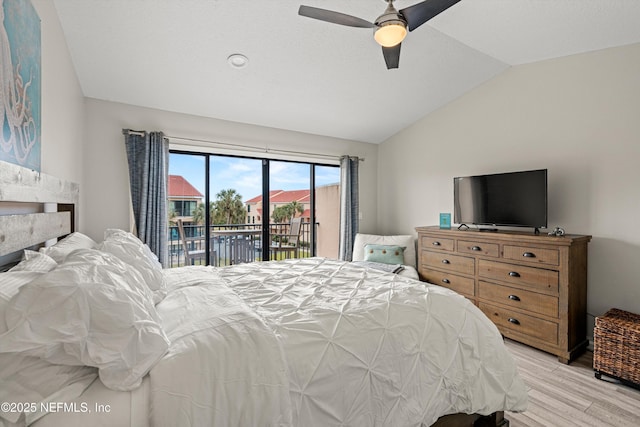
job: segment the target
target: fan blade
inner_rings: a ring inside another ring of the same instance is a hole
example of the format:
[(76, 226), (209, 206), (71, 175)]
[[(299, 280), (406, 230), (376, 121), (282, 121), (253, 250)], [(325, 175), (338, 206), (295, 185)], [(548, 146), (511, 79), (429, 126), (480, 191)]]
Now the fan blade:
[(399, 61), (401, 46), (401, 42), (395, 46), (389, 47), (382, 47), (384, 58), (388, 69), (393, 69), (399, 67)]
[(421, 25), (460, 1), (461, 0), (427, 0), (400, 10), (399, 12), (403, 15), (407, 22), (409, 31), (413, 31)]
[(299, 9), (299, 15), (328, 22), (347, 26), (365, 28), (371, 28), (375, 25), (365, 20), (350, 15), (323, 9), (301, 5)]

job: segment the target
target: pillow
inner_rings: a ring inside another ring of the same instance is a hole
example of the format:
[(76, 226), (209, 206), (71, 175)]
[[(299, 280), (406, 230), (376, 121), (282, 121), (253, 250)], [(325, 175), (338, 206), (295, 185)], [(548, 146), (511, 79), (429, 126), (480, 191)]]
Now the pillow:
[(128, 242), (132, 244), (140, 247), (140, 249), (148, 259), (150, 264), (156, 269), (161, 270), (162, 266), (159, 261), (157, 256), (152, 252), (148, 245), (142, 242), (138, 237), (131, 233), (123, 230), (117, 229), (106, 229), (104, 235), (104, 239), (109, 240), (113, 239), (124, 242)]
[(22, 261), (8, 271), (20, 271), (48, 272), (58, 266), (57, 262), (49, 256), (43, 253), (29, 250), (25, 250), (24, 252)]
[(136, 270), (142, 278), (144, 283), (153, 294), (153, 300), (154, 304), (159, 303), (166, 295), (166, 282), (162, 271), (162, 267), (155, 256), (151, 251), (149, 247), (132, 234), (121, 230), (110, 229), (105, 232), (105, 240), (99, 245), (97, 249), (115, 256), (125, 263), (130, 266), (131, 270)]
[[(19, 403), (37, 403), (38, 412), (25, 412), (25, 421), (27, 425), (44, 415), (40, 410), (39, 402), (48, 402), (69, 401), (78, 397), (97, 377), (97, 369), (83, 366), (69, 366), (55, 365), (41, 359), (20, 353), (0, 353), (0, 402)], [(5, 311), (10, 299), (17, 293), (20, 287), (43, 275), (43, 272), (23, 271), (13, 271), (0, 274), (0, 349), (4, 346), (2, 335), (7, 332), (5, 320)], [(0, 416), (12, 423), (17, 423), (23, 413), (0, 411)]]
[(40, 252), (49, 256), (59, 263), (63, 262), (66, 256), (73, 251), (77, 249), (92, 249), (97, 247), (97, 243), (89, 237), (79, 232), (75, 232), (70, 234), (52, 246), (40, 249)]
[(51, 363), (74, 366), (83, 365), (97, 367), (101, 379), (105, 386), (114, 390), (132, 390), (140, 385), (143, 377), (168, 349), (169, 342), (162, 328), (149, 290), (142, 283), (142, 279), (136, 271), (129, 271), (130, 267), (111, 254), (89, 249), (80, 249), (69, 254), (64, 262), (55, 269), (40, 276), (22, 287), (9, 303), (5, 315), (8, 331), (0, 337), (0, 353), (20, 352), (28, 356), (38, 357)]
[(364, 261), (388, 264), (404, 264), (404, 253), (405, 247), (386, 245), (379, 245), (367, 244), (365, 247)]
[(11, 298), (17, 294), (20, 287), (29, 283), (42, 275), (42, 272), (32, 271), (9, 271), (11, 272), (0, 273), (0, 334), (6, 333), (5, 312), (6, 306)]
[(366, 244), (391, 245), (405, 247), (404, 254), (404, 261), (402, 264), (411, 266), (415, 268), (416, 264), (416, 256), (414, 238), (410, 235), (392, 235), (388, 236), (357, 233), (355, 237), (354, 242), (354, 246), (352, 254), (352, 261), (364, 261), (365, 250), (364, 248)]

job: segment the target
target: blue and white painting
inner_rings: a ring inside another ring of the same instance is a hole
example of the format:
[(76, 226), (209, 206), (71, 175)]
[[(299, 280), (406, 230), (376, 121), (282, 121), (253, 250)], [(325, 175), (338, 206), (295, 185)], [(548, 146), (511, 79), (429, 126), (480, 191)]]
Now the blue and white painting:
[(40, 20), (30, 0), (0, 0), (0, 121), (1, 125), (0, 146), (0, 160), (18, 164), (27, 168), (40, 171), (41, 131), (41, 43)]

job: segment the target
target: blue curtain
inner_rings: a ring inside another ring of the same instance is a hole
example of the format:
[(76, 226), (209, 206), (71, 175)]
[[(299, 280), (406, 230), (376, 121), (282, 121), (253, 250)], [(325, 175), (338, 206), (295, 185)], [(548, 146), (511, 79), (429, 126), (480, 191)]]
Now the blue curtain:
[(359, 157), (354, 157), (344, 156), (340, 159), (341, 175), (341, 181), (340, 185), (341, 191), (340, 197), (341, 201), (340, 208), (340, 232), (339, 259), (347, 261), (352, 261), (353, 243), (359, 227), (359, 200), (358, 175)]
[(135, 233), (157, 256), (163, 267), (168, 266), (168, 217), (167, 194), (169, 151), (169, 145), (162, 132), (140, 132), (123, 129), (129, 168), (130, 188), (135, 225)]

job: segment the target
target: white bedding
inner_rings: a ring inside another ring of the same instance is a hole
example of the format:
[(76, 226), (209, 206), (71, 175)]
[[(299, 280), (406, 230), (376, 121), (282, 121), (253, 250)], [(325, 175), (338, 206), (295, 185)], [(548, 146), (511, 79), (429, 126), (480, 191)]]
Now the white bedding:
[[(164, 270), (168, 296), (155, 307), (171, 345), (168, 353), (152, 368), (142, 387), (148, 384), (150, 423), (155, 426), (341, 426), (428, 426), (444, 415), (458, 412), (488, 414), (499, 410), (524, 411), (528, 394), (496, 327), (467, 299), (451, 291), (403, 277), (327, 259), (310, 258), (222, 267), (187, 267)], [(38, 427), (61, 425), (48, 415), (37, 423)], [(85, 425), (71, 414), (64, 425)], [(112, 421), (129, 417), (93, 413)]]

